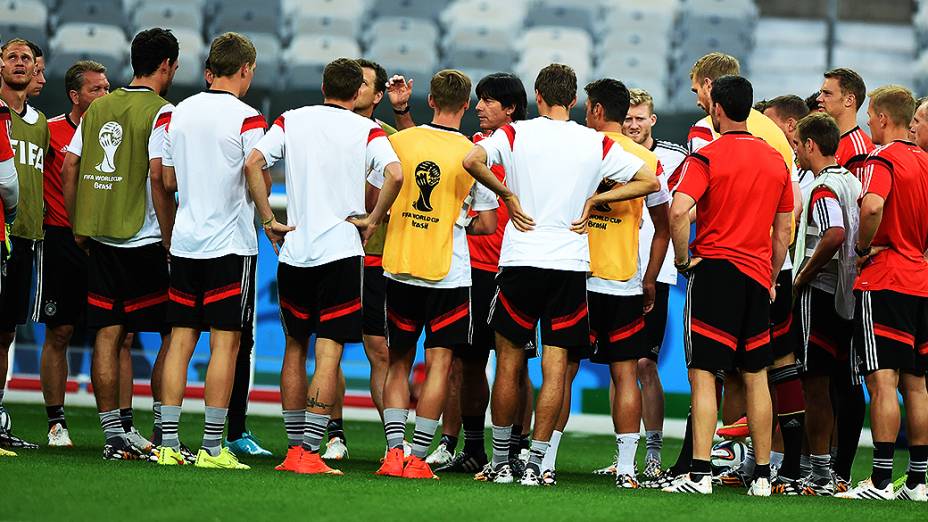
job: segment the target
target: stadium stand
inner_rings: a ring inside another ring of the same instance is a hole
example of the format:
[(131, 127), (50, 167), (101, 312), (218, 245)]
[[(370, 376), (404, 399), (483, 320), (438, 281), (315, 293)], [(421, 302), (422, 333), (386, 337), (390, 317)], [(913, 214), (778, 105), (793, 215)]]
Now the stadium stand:
[(15, 35), (32, 41), (43, 47), (47, 47), (48, 37), (47, 27), (48, 23), (48, 7), (39, 0), (11, 0), (0, 3), (0, 35)]
[(113, 77), (121, 77), (122, 73), (127, 61), (128, 40), (123, 30), (119, 26), (79, 22), (73, 23), (69, 22), (59, 27), (50, 43), (52, 60), (50, 58), (48, 67), (50, 76), (63, 77), (68, 67), (76, 61), (84, 59), (92, 59), (106, 66), (109, 71), (113, 71)]

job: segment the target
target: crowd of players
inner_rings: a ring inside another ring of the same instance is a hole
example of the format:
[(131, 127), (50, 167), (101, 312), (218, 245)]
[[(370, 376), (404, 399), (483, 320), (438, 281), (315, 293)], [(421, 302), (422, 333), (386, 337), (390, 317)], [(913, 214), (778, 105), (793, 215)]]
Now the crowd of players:
[[(255, 74), (256, 50), (247, 37), (229, 32), (213, 40), (203, 76), (209, 88), (174, 106), (165, 100), (182, 51), (170, 30), (141, 31), (131, 43), (131, 84), (110, 92), (104, 67), (88, 60), (74, 64), (64, 82), (73, 110), (49, 121), (27, 102), (45, 86), (41, 50), (26, 40), (12, 39), (2, 45), (0, 188), (5, 222), (0, 307), (0, 385), (16, 325), (26, 321), (34, 263), (38, 272), (34, 317), (49, 326), (41, 363), (51, 445), (71, 445), (63, 405), (69, 340), (76, 327), (95, 330), (92, 378), (108, 460), (148, 459), (163, 464), (247, 470), (237, 456), (264, 452), (244, 427), (259, 222), (278, 254), (279, 305), (286, 340), (280, 395), (289, 450), (278, 471), (341, 475), (325, 462), (349, 457), (341, 415), (345, 383), (339, 366), (345, 342), (362, 342), (371, 364), (371, 396), (383, 421), (387, 448), (378, 475), (433, 480), (435, 471), (475, 473), (475, 480), (531, 486), (556, 484), (556, 456), (570, 409), (570, 385), (582, 360), (609, 365), (616, 448), (614, 463), (598, 472), (614, 476), (617, 488), (651, 487), (679, 493), (711, 493), (714, 484), (747, 486), (749, 495), (809, 495), (926, 501), (925, 472), (928, 455), (928, 175), (928, 105), (902, 86), (884, 86), (867, 93), (862, 78), (848, 68), (828, 71), (818, 92), (807, 100), (791, 94), (754, 104), (752, 88), (732, 56), (714, 52), (698, 60), (689, 74), (698, 105), (708, 116), (691, 127), (686, 148), (653, 138), (657, 117), (649, 94), (609, 78), (587, 84), (584, 126), (569, 120), (577, 98), (577, 79), (569, 65), (552, 64), (540, 72), (532, 89), (539, 117), (527, 120), (528, 97), (520, 79), (506, 72), (488, 75), (475, 86), (480, 132), (468, 139), (458, 130), (472, 100), (472, 79), (451, 68), (434, 74), (427, 91), (433, 120), (416, 126), (409, 107), (414, 84), (365, 59), (335, 59), (323, 71), (324, 104), (288, 110), (272, 123), (242, 101)], [(693, 400), (681, 455), (667, 470), (662, 465), (663, 394), (656, 365), (668, 316), (668, 294), (679, 273), (688, 281), (682, 324)], [(160, 332), (164, 341), (152, 374), (155, 423), (151, 442), (132, 426), (128, 346), (135, 332)], [(196, 454), (179, 442), (178, 429), (189, 361), (201, 331), (210, 331), (203, 442)], [(744, 465), (713, 476), (709, 459), (720, 405), (728, 430), (751, 436), (752, 446)], [(864, 419), (863, 382), (870, 392), (874, 466), (870, 477), (853, 486), (850, 473)], [(891, 474), (900, 417), (897, 389), (905, 402), (910, 461), (907, 475), (894, 484)], [(283, 159), (288, 197), (286, 225), (278, 221), (269, 203), (270, 168)], [(414, 432), (406, 436), (415, 347), (424, 332), (425, 364), (416, 395)], [(0, 425), (0, 452), (36, 447)], [(525, 363), (539, 355), (543, 378), (535, 403)], [(396, 128), (371, 117), (385, 96), (393, 107)], [(635, 460), (643, 423), (646, 441), (645, 468), (639, 476)], [(868, 97), (869, 137), (855, 122)], [(490, 407), (493, 449), (488, 457), (483, 432)], [(497, 357), (492, 391), (485, 373), (491, 349)], [(443, 432), (437, 450), (428, 454), (441, 419)], [(307, 354), (315, 357), (315, 372), (307, 383)], [(454, 454), (463, 427), (463, 449)]]

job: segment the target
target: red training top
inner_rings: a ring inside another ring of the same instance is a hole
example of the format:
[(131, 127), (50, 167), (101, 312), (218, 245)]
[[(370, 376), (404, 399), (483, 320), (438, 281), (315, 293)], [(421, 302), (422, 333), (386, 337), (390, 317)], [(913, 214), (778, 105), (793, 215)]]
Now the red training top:
[(747, 132), (735, 131), (726, 133), (687, 158), (684, 162), (677, 191), (691, 196), (697, 203), (696, 237), (690, 247), (695, 257), (729, 260), (742, 272), (765, 288), (769, 288), (772, 281), (772, 243), (770, 231), (777, 213), (790, 213), (793, 209), (792, 186), (782, 155), (764, 141)]
[(48, 124), (50, 136), (48, 156), (46, 157), (44, 173), (44, 199), (46, 211), (44, 220), (44, 224), (48, 226), (71, 227), (64, 200), (61, 175), (67, 145), (69, 145), (78, 125), (71, 121), (67, 113), (48, 120)]
[(874, 145), (868, 136), (860, 127), (856, 127), (841, 136), (835, 156), (838, 163), (861, 180), (865, 169), (864, 165), (868, 155), (874, 149)]
[[(0, 162), (14, 159), (14, 152), (10, 143), (9, 134), (11, 123), (11, 118), (10, 109), (0, 99)], [(1, 200), (0, 202), (0, 241), (5, 241), (6, 237), (5, 209)]]
[(876, 254), (863, 268), (854, 288), (860, 290), (889, 290), (910, 295), (928, 297), (928, 263), (923, 255), (928, 246), (928, 155), (913, 143), (905, 141), (895, 141), (873, 151), (867, 159), (862, 194), (876, 194), (885, 200), (881, 222), (872, 242), (872, 246), (883, 246), (889, 249)]
[[(497, 272), (505, 226), (509, 221), (508, 210), (501, 201), (497, 211), (497, 228), (493, 234), (476, 236), (467, 235), (472, 268), (492, 272)], [(501, 182), (505, 182), (505, 171), (502, 165), (492, 165), (491, 170)], [(472, 139), (475, 144), (486, 138), (490, 134), (476, 133)]]

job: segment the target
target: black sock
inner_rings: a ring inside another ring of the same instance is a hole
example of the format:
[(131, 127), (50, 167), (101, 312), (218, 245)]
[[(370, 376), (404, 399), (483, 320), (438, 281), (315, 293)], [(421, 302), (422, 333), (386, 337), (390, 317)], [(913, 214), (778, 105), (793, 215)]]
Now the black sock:
[(892, 480), (892, 473), (894, 453), (894, 442), (874, 442), (873, 459), (873, 464), (871, 476), (871, 480), (875, 487), (882, 489), (886, 487)]
[(711, 473), (711, 470), (709, 461), (703, 460), (691, 459), (691, 463), (689, 472), (692, 480), (697, 482)]
[(783, 415), (778, 415), (779, 424), (784, 444), (784, 459), (777, 475), (793, 480), (800, 479), (800, 465), (802, 448), (802, 444), (804, 433), (804, 425), (805, 411)]
[(236, 362), (233, 385), (228, 406), (227, 427), (227, 440), (232, 441), (239, 440), (247, 430), (246, 422), (251, 366), (251, 356), (253, 344), (252, 327), (250, 321), (243, 327), (239, 350), (236, 358)]
[(48, 421), (48, 426), (50, 430), (55, 424), (61, 424), (63, 429), (67, 429), (67, 425), (63, 405), (59, 405), (55, 406), (46, 406), (46, 410)]
[(474, 416), (463, 416), (462, 420), (464, 435), (464, 445), (463, 452), (469, 455), (486, 455), (485, 446), (485, 416), (480, 415)]
[(457, 447), (458, 441), (458, 437), (446, 434), (443, 434), (440, 439), (440, 443), (445, 443), (447, 451), (453, 454)]
[(529, 434), (521, 434), (519, 440), (519, 450), (521, 454), (521, 450), (530, 449), (531, 445), (531, 440)]
[(851, 477), (851, 470), (857, 451), (861, 432), (863, 427), (866, 407), (862, 385), (851, 385), (846, 382), (844, 386), (838, 385), (839, 408), (837, 422), (838, 451), (833, 462), (833, 467), (836, 474), (841, 478), (849, 481)]
[(920, 445), (918, 446), (910, 446), (910, 459), (906, 482), (907, 487), (911, 489), (915, 488), (918, 484), (924, 484), (926, 479), (926, 468), (928, 468), (928, 445)]
[(689, 413), (686, 420), (684, 437), (680, 453), (676, 462), (671, 469), (671, 475), (676, 476), (691, 471), (692, 453), (693, 448), (692, 421), (692, 414)]
[(521, 434), (523, 427), (522, 425), (517, 425), (513, 424), (510, 439), (510, 458), (517, 458), (520, 452)]
[(344, 420), (341, 418), (331, 418), (328, 422), (327, 427), (327, 431), (329, 440), (336, 438), (341, 438), (343, 442), (347, 444), (347, 441), (344, 430)]
[(754, 473), (754, 479), (765, 478), (769, 480), (770, 476), (770, 467), (769, 463), (763, 465), (759, 464), (755, 464)]
[(245, 415), (240, 412), (233, 412), (230, 407), (227, 417), (227, 440), (234, 441), (241, 439), (246, 430), (245, 423)]
[(122, 408), (119, 410), (120, 418), (124, 431), (128, 433), (132, 429), (133, 425), (133, 410), (130, 406), (130, 408)]

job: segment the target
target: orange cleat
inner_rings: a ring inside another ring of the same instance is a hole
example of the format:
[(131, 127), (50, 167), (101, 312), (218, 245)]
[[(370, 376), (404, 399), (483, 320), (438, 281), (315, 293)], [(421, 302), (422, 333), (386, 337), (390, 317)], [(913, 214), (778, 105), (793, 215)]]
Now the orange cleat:
[(400, 477), (404, 476), (404, 458), (403, 447), (391, 448), (387, 453), (379, 470), (375, 472), (376, 475), (396, 477)]
[(748, 437), (750, 435), (747, 418), (746, 417), (742, 417), (732, 424), (723, 426), (718, 429), (716, 433), (719, 436), (727, 439), (744, 438)]
[(343, 472), (339, 470), (331, 468), (325, 464), (318, 452), (303, 451), (298, 467), (294, 471), (299, 474), (321, 474), (341, 476)]
[(304, 452), (302, 446), (298, 445), (298, 446), (289, 447), (284, 461), (275, 467), (275, 470), (284, 471), (289, 471), (296, 472), (300, 464), (301, 458)]
[(440, 478), (434, 474), (428, 464), (421, 458), (415, 456), (411, 456), (406, 460), (406, 464), (401, 477), (408, 479), (430, 479), (437, 480)]

